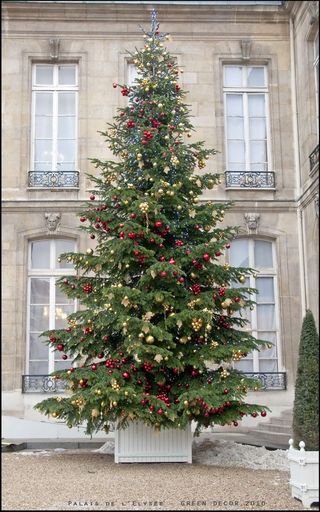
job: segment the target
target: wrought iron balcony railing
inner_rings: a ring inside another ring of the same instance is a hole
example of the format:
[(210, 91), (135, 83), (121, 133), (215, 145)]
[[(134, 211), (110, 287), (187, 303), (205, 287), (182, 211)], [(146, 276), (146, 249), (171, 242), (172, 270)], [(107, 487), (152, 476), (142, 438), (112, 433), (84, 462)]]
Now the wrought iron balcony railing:
[[(58, 379), (54, 379), (53, 377), (46, 375), (22, 375), (22, 393), (60, 393), (65, 391), (68, 387), (68, 382)], [(286, 390), (286, 372), (255, 372), (251, 373), (241, 372), (244, 376), (257, 379), (260, 381), (261, 385), (260, 391), (275, 390)]]
[(309, 156), (309, 160), (310, 164), (309, 174), (312, 175), (319, 169), (319, 144), (318, 144)]
[(28, 176), (28, 187), (33, 188), (77, 188), (79, 187), (79, 171), (29, 171)]
[(243, 171), (225, 171), (225, 180), (226, 188), (237, 188), (260, 189), (275, 189), (275, 174), (273, 171), (269, 172), (263, 172), (255, 171), (251, 172)]

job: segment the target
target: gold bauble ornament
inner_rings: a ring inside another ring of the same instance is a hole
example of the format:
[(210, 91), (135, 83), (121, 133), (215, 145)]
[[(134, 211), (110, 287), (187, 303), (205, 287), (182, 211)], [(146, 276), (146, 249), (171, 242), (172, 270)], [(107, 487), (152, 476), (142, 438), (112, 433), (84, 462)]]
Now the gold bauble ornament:
[(244, 283), (246, 279), (245, 276), (240, 276), (239, 278), (239, 282)]
[(93, 254), (93, 250), (90, 248), (89, 247), (86, 251), (86, 252), (88, 255), (92, 255)]
[(154, 337), (151, 335), (150, 335), (146, 337), (146, 343), (151, 344), (155, 343), (154, 342)]
[(93, 418), (98, 417), (100, 413), (98, 409), (92, 409), (91, 414), (91, 415)]
[(207, 188), (210, 189), (212, 189), (214, 185), (214, 181), (212, 180), (208, 180), (207, 184)]

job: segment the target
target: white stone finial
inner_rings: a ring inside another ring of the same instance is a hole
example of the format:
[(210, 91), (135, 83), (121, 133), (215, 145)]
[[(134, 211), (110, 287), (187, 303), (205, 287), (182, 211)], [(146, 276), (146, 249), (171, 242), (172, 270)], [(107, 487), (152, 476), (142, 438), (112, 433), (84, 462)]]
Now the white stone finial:
[(305, 443), (302, 441), (299, 442), (300, 451), (303, 451), (301, 452), (305, 451), (304, 447), (305, 449)]
[(294, 440), (291, 438), (289, 440), (289, 449), (293, 449)]

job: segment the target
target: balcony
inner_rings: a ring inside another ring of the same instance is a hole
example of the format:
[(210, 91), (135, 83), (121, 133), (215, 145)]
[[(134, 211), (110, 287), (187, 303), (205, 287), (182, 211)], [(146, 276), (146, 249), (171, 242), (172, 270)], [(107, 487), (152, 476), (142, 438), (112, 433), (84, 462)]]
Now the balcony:
[(242, 171), (225, 171), (225, 183), (227, 189), (268, 189), (275, 189), (275, 174), (273, 171), (269, 172), (262, 172), (256, 171), (252, 172)]
[(309, 170), (309, 175), (312, 176), (318, 171), (319, 167), (319, 144), (318, 144), (309, 156), (310, 167)]
[[(63, 393), (68, 387), (68, 382), (58, 379), (56, 379), (48, 375), (22, 375), (22, 393)], [(259, 391), (280, 390), (286, 390), (286, 372), (263, 372), (243, 373), (241, 372), (245, 377), (254, 378), (260, 381), (261, 386)]]
[(54, 189), (79, 188), (79, 171), (75, 171), (29, 171), (28, 176), (28, 188), (36, 188), (40, 189), (45, 188)]

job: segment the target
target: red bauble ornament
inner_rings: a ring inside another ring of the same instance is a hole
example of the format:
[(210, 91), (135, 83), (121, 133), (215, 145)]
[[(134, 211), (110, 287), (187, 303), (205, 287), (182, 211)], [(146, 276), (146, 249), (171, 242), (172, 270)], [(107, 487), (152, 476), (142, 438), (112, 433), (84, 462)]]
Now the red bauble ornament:
[(234, 421), (233, 424), (236, 428), (238, 426), (238, 422)]
[(226, 244), (225, 246), (228, 250), (230, 248), (230, 244)]
[(163, 415), (164, 413), (163, 409), (159, 408), (157, 411), (158, 416), (159, 415)]
[(158, 228), (157, 229), (162, 227), (162, 222), (161, 221), (157, 221), (154, 223), (154, 227)]
[(240, 301), (240, 297), (235, 297), (234, 300), (234, 302), (238, 303)]
[(62, 344), (58, 344), (57, 347), (58, 352), (59, 351), (63, 351), (64, 349), (64, 345)]
[(224, 392), (222, 393), (227, 394), (229, 393), (229, 389), (224, 389)]
[(264, 417), (268, 414), (267, 413), (264, 409), (262, 412), (261, 410), (261, 416)]
[(251, 416), (255, 418), (257, 417), (257, 413), (256, 412), (252, 412), (254, 413), (251, 413)]
[(167, 277), (168, 273), (166, 271), (162, 271), (161, 273), (160, 271), (160, 276), (164, 278)]
[(95, 235), (93, 234), (91, 234), (90, 237), (91, 239), (95, 239)]
[(215, 255), (218, 257), (222, 255), (223, 254), (219, 251), (217, 251), (216, 253), (215, 251)]
[(181, 277), (177, 280), (181, 283), (184, 283), (185, 282), (185, 278), (183, 277)]
[(128, 96), (128, 95), (130, 91), (128, 88), (124, 87), (123, 89), (122, 87), (121, 94), (124, 96)]
[(51, 343), (55, 343), (57, 341), (56, 337), (52, 336), (49, 338), (49, 340)]
[(172, 257), (169, 261), (169, 263), (175, 265), (176, 263), (176, 262)]
[(102, 338), (102, 339), (104, 342), (108, 342), (110, 338), (108, 335), (104, 335)]
[(84, 217), (80, 217), (80, 222), (84, 222), (88, 219), (87, 218), (83, 216)]
[(112, 84), (113, 88), (115, 88), (119, 85), (116, 83), (114, 83)]
[(209, 261), (211, 256), (209, 255), (211, 254), (205, 253), (202, 257), (204, 261)]
[(91, 368), (93, 371), (97, 370), (98, 367), (97, 366), (94, 362), (91, 366)]
[(224, 296), (225, 294), (225, 288), (224, 289), (223, 287), (219, 288), (219, 292), (218, 290), (219, 296)]
[(124, 372), (123, 371), (122, 376), (125, 380), (129, 380), (130, 378), (130, 374), (128, 372)]
[(127, 123), (127, 128), (132, 128), (136, 125), (135, 124), (133, 120), (129, 120)]
[(90, 200), (95, 200), (95, 195), (91, 194), (93, 195), (90, 195)]
[(192, 291), (194, 295), (196, 295), (200, 293), (201, 293), (201, 288), (200, 284), (195, 284), (191, 286), (191, 291)]
[(105, 356), (101, 353), (100, 353), (96, 356), (100, 359), (101, 359)]
[(62, 359), (65, 360), (69, 357), (65, 354), (63, 356), (62, 354)]
[(185, 243), (181, 240), (177, 240), (175, 243), (176, 246), (178, 247), (182, 247), (184, 244)]
[(136, 214), (135, 213), (131, 213), (130, 216), (131, 219), (135, 219), (136, 218)]

